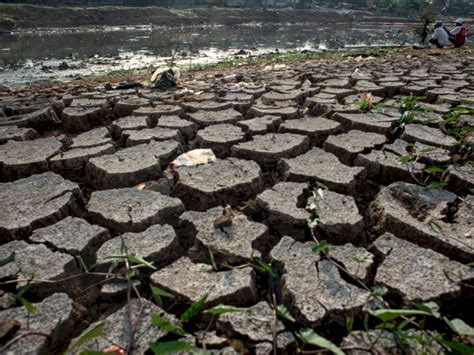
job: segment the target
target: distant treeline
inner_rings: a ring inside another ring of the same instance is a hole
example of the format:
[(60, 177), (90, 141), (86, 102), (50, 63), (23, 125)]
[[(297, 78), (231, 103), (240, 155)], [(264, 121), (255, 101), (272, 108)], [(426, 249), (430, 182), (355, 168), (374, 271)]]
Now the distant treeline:
[(384, 8), (392, 10), (418, 10), (424, 8), (428, 3), (432, 4), (434, 10), (440, 10), (444, 12), (462, 12), (467, 15), (473, 14), (474, 0), (331, 0), (333, 1), (325, 0), (0, 0), (0, 3), (12, 3), (51, 6), (79, 6), (83, 7), (88, 6), (155, 6), (172, 8), (175, 7), (180, 8), (201, 6), (242, 7), (262, 6), (265, 7), (301, 7), (306, 8), (312, 5), (321, 5), (332, 7), (343, 5), (351, 5), (355, 7), (366, 8)]
[(185, 7), (204, 6), (220, 6), (224, 7), (231, 6), (268, 6), (273, 7), (296, 6), (312, 3), (311, 1), (305, 0), (0, 0), (0, 3), (18, 3), (49, 6), (59, 6), (63, 5), (68, 6), (145, 6), (174, 7), (183, 8)]

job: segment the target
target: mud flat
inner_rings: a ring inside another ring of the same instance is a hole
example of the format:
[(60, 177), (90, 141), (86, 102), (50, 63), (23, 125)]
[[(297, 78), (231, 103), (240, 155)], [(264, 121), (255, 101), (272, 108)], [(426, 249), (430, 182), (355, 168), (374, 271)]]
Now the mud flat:
[[(72, 352), (107, 349), (116, 346), (143, 354), (153, 343), (181, 339), (181, 344), (224, 354), (271, 352), (274, 346), (281, 354), (317, 348), (303, 344), (298, 335), (303, 328), (311, 328), (351, 354), (402, 351), (392, 331), (377, 329), (377, 320), (369, 313), (382, 308), (413, 308), (417, 303), (436, 302), (445, 316), (472, 322), (474, 270), (466, 265), (474, 260), (474, 175), (472, 153), (474, 142), (474, 53), (472, 49), (405, 51), (381, 57), (350, 57), (339, 61), (317, 60), (182, 73), (178, 88), (166, 91), (153, 90), (148, 86), (119, 90), (114, 82), (74, 81), (70, 83), (0, 89), (0, 261), (14, 254), (16, 260), (0, 267), (0, 350), (60, 353), (74, 344), (79, 344)], [(168, 164), (182, 153), (197, 148), (215, 149), (217, 160), (203, 165), (172, 168)], [(205, 311), (219, 304), (237, 307), (233, 312), (211, 318)], [(427, 334), (448, 333), (452, 340), (461, 340), (445, 326), (435, 321)], [(18, 292), (38, 310), (30, 315), (15, 298)], [(104, 331), (96, 339), (78, 342), (79, 338), (98, 327)], [(284, 305), (291, 316), (275, 318), (274, 304)], [(377, 105), (364, 112), (363, 95), (370, 93)], [(188, 320), (185, 310), (200, 299), (201, 309)], [(332, 246), (318, 253), (317, 243), (324, 240)], [(164, 290), (154, 299), (151, 286)], [(439, 350), (440, 343), (428, 345), (431, 351)], [(408, 343), (415, 349), (421, 344)]]

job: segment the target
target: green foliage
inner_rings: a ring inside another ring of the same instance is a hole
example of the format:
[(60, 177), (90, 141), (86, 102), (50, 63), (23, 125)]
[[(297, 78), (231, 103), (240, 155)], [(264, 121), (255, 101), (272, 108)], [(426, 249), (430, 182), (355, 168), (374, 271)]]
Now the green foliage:
[(5, 258), (1, 260), (0, 261), (0, 267), (6, 266), (8, 264), (14, 261), (15, 261), (16, 253), (14, 252), (13, 251), (10, 255)]
[(363, 99), (359, 101), (358, 104), (359, 109), (363, 111), (370, 111), (372, 109), (372, 105), (370, 104), (368, 100), (364, 99)]
[(163, 307), (163, 302), (161, 297), (173, 298), (175, 297), (166, 291), (160, 288), (152, 286), (150, 286), (153, 296), (158, 306)]
[(304, 329), (296, 333), (297, 337), (305, 344), (313, 345), (330, 351), (335, 354), (340, 355), (344, 355), (344, 352), (340, 348), (330, 341), (323, 337), (317, 334), (311, 329)]
[(414, 159), (415, 158), (411, 155), (403, 155), (398, 158), (401, 163), (408, 163), (413, 161)]
[(204, 312), (214, 315), (218, 315), (228, 313), (242, 312), (245, 311), (245, 308), (240, 308), (232, 306), (219, 304), (220, 305), (218, 305), (207, 310)]
[(170, 354), (176, 353), (183, 352), (190, 350), (196, 349), (195, 347), (187, 343), (179, 341), (169, 341), (165, 342), (149, 343), (149, 346), (155, 355)]
[(268, 273), (272, 278), (276, 278), (277, 276), (276, 272), (274, 271), (272, 265), (264, 261), (257, 258), (254, 258), (253, 261), (254, 261), (253, 265), (259, 272), (264, 273)]
[(456, 333), (460, 335), (473, 336), (474, 336), (474, 328), (465, 323), (463, 320), (459, 319), (454, 319), (450, 320), (445, 317), (443, 317), (443, 318), (448, 326)]
[(377, 285), (373, 287), (372, 286), (371, 291), (372, 295), (377, 298), (381, 298), (386, 295), (388, 291), (384, 286)]
[(419, 111), (423, 111), (418, 107), (418, 103), (426, 99), (426, 97), (418, 96), (416, 96), (412, 94), (408, 96), (403, 97), (398, 100), (400, 111), (402, 113), (409, 111), (414, 111), (418, 110)]
[(424, 169), (425, 172), (429, 174), (442, 174), (444, 173), (446, 169), (438, 166), (434, 166)]
[(332, 245), (326, 241), (324, 240), (322, 240), (318, 243), (320, 244), (315, 245), (312, 249), (313, 252), (319, 254), (319, 253), (328, 251)]
[(88, 332), (79, 338), (77, 341), (70, 345), (70, 346), (66, 351), (66, 353), (69, 353), (83, 345), (103, 334), (104, 330), (104, 324), (99, 324)]
[(283, 304), (280, 304), (276, 306), (276, 311), (278, 316), (282, 317), (284, 319), (294, 323), (296, 321), (288, 310)]
[(152, 317), (152, 324), (162, 329), (166, 332), (169, 333), (173, 333), (181, 336), (185, 336), (187, 334), (184, 330), (177, 326), (158, 314), (153, 314)]
[(403, 316), (422, 315), (428, 316), (432, 315), (428, 312), (420, 310), (406, 309), (380, 309), (376, 310), (372, 310), (368, 312), (372, 315), (378, 318), (384, 322), (388, 322), (396, 319)]
[(192, 305), (181, 315), (180, 320), (182, 323), (186, 323), (200, 311), (204, 306), (208, 296), (208, 294), (206, 294), (203, 296), (197, 301)]

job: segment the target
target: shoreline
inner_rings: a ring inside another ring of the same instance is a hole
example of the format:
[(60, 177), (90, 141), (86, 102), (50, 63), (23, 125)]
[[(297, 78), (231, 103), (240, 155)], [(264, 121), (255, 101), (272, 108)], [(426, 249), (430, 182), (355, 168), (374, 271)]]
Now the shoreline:
[[(284, 8), (267, 9), (263, 8), (239, 8), (199, 7), (187, 9), (172, 9), (156, 7), (112, 7), (82, 8), (60, 7), (56, 8), (31, 5), (0, 4), (0, 32), (23, 31), (56, 28), (60, 29), (102, 26), (138, 26), (143, 25), (172, 27), (206, 25), (240, 25), (248, 23), (329, 23), (371, 22), (387, 19), (394, 20), (405, 23), (416, 20), (416, 17), (409, 17), (382, 12), (373, 13), (363, 10), (342, 10), (327, 8), (302, 9)], [(54, 23), (54, 28), (50, 25)]]

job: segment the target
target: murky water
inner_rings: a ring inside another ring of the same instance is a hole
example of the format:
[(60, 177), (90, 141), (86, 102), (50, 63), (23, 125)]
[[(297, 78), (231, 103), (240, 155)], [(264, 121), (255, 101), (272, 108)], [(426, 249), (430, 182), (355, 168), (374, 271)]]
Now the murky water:
[[(411, 30), (412, 24), (347, 24), (322, 27), (316, 24), (250, 25), (185, 28), (161, 28), (146, 26), (129, 28), (113, 27), (85, 30), (72, 29), (4, 34), (0, 34), (0, 82), (15, 83), (56, 79), (62, 80), (76, 77), (103, 73), (115, 70), (122, 70), (162, 65), (172, 52), (177, 50), (177, 57), (180, 61), (195, 63), (205, 63), (222, 60), (240, 49), (250, 50), (255, 55), (275, 50), (277, 48), (281, 51), (306, 48), (311, 50), (338, 49), (350, 46), (368, 46), (410, 44), (416, 42)], [(67, 65), (59, 71), (58, 66), (65, 61)]]

